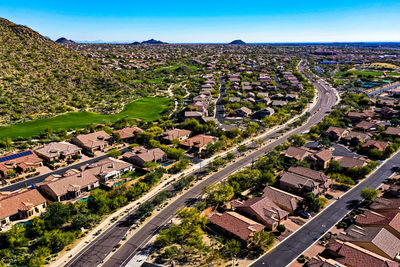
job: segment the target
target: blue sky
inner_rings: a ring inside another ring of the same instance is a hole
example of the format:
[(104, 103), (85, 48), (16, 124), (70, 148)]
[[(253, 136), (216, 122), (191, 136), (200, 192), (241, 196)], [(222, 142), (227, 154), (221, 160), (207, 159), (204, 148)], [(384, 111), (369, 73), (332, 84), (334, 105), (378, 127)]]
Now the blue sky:
[(269, 1), (203, 0), (199, 1), (181, 0), (124, 1), (116, 0), (80, 1), (0, 0), (0, 16), (19, 24), (25, 25), (52, 39), (63, 37), (75, 40), (138, 41), (154, 38), (169, 42), (185, 43), (202, 42), (228, 42), (235, 39), (241, 39), (247, 42), (320, 42), (343, 41), (400, 41), (400, 1), (383, 0), (379, 1), (361, 0), (325, 0), (313, 1), (301, 0)]

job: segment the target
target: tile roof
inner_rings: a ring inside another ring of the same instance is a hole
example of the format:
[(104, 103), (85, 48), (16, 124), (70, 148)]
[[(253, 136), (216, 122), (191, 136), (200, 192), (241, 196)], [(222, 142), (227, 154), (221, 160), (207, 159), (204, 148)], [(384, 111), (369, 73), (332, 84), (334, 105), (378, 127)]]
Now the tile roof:
[(400, 212), (400, 198), (389, 198), (391, 199), (381, 197), (377, 197), (374, 201), (370, 206), (370, 209), (377, 211), (384, 210), (399, 210)]
[(308, 149), (301, 147), (300, 148), (298, 147), (290, 146), (284, 153), (284, 155), (287, 157), (293, 158), (300, 161), (300, 160), (304, 160), (303, 159), (311, 154), (311, 151)]
[(300, 197), (270, 186), (266, 186), (263, 191), (264, 192), (263, 196), (265, 196), (272, 200), (275, 204), (279, 205), (286, 208), (286, 209), (291, 211), (295, 211), (303, 200), (304, 199)]
[(339, 162), (342, 167), (347, 168), (362, 167), (367, 165), (369, 160), (357, 157), (341, 156), (339, 157), (335, 157), (334, 159)]
[(236, 201), (235, 208), (239, 210), (244, 210), (242, 211), (250, 210), (251, 213), (258, 216), (264, 222), (271, 227), (274, 223), (279, 222), (288, 215), (288, 212), (278, 207), (272, 200), (267, 197), (255, 197), (243, 202)]
[(214, 142), (214, 138), (215, 137), (202, 134), (201, 134), (194, 136), (185, 140), (181, 142), (181, 145), (188, 147), (195, 147), (199, 148), (204, 146), (210, 143)]
[(172, 141), (172, 140), (188, 135), (190, 135), (192, 132), (188, 130), (182, 129), (170, 129), (172, 130), (168, 130), (161, 134), (162, 138), (166, 140)]
[(340, 257), (335, 258), (336, 261), (347, 266), (358, 267), (399, 267), (400, 265), (393, 261), (387, 259), (379, 255), (357, 246), (348, 242), (344, 242), (337, 240), (335, 240), (330, 242), (327, 246), (327, 251), (332, 251)]
[(77, 153), (83, 150), (79, 147), (73, 144), (71, 144), (67, 142), (52, 142), (40, 148), (36, 149), (35, 148), (35, 152), (47, 158), (50, 158), (62, 156), (69, 156)]
[(28, 190), (23, 190), (18, 192), (14, 192), (9, 194), (6, 194), (3, 192), (0, 193), (0, 219), (8, 217), (18, 213), (20, 211), (30, 209), (36, 206), (46, 202), (46, 199), (40, 194), (38, 190), (34, 189), (30, 189)]
[(145, 132), (142, 129), (136, 126), (131, 126), (133, 127), (129, 127), (114, 131), (112, 132), (115, 133), (119, 133), (121, 138), (122, 139), (133, 138), (135, 135), (135, 133)]
[(364, 243), (368, 243), (372, 244), (378, 248), (382, 253), (393, 259), (397, 256), (400, 251), (400, 240), (387, 230), (385, 228), (373, 227), (361, 227), (356, 225), (352, 225), (344, 233), (340, 233), (338, 237), (341, 240), (351, 242)]
[(214, 224), (222, 228), (243, 240), (246, 241), (256, 232), (264, 230), (265, 226), (258, 223), (235, 212), (224, 212), (223, 214), (215, 213), (210, 217), (209, 221)]
[(97, 131), (99, 132), (95, 132), (87, 134), (82, 134), (75, 137), (74, 138), (84, 145), (83, 146), (90, 148), (94, 148), (103, 145), (106, 141), (111, 139), (111, 136), (104, 131)]
[(356, 224), (361, 225), (359, 226), (368, 225), (374, 225), (389, 226), (395, 230), (399, 233), (400, 233), (400, 213), (394, 212), (385, 212), (379, 213), (374, 211), (368, 210), (367, 210), (362, 214), (358, 215), (356, 219)]
[(329, 179), (329, 177), (321, 172), (317, 171), (308, 168), (297, 166), (299, 167), (293, 167), (293, 166), (288, 169), (289, 172), (297, 174), (311, 179), (320, 183), (326, 183)]

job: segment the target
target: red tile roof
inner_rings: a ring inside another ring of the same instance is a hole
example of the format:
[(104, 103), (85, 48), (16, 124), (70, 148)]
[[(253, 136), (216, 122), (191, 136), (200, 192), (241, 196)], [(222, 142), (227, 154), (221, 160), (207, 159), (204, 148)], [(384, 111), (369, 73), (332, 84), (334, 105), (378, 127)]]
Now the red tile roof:
[(223, 214), (217, 213), (214, 214), (210, 217), (209, 221), (214, 224), (222, 228), (243, 240), (246, 241), (256, 232), (264, 230), (264, 226), (254, 221), (235, 212), (224, 212)]

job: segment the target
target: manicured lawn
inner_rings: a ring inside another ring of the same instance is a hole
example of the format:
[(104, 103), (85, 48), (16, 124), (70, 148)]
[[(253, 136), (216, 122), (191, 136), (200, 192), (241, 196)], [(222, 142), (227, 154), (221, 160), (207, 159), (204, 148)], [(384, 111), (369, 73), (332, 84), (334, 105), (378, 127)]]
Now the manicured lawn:
[(84, 111), (85, 112), (72, 112), (50, 118), (35, 120), (8, 126), (0, 127), (0, 139), (7, 137), (14, 139), (19, 136), (24, 137), (30, 137), (39, 133), (50, 127), (55, 130), (62, 128), (69, 130), (73, 129), (84, 128), (94, 123), (113, 122), (123, 117), (132, 118), (138, 118), (147, 121), (152, 121), (159, 118), (161, 113), (166, 109), (171, 102), (169, 98), (157, 97), (159, 98), (149, 98), (151, 97), (137, 100), (127, 104), (121, 112), (117, 114), (103, 115), (96, 113)]
[(148, 82), (153, 83), (159, 83), (163, 81), (165, 79), (163, 78), (157, 78), (153, 79), (149, 79)]

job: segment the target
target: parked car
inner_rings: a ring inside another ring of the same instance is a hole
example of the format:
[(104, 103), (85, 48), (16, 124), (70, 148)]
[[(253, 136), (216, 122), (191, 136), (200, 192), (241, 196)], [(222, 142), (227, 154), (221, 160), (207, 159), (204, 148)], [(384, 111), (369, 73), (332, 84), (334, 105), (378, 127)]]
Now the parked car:
[(301, 218), (307, 219), (311, 217), (311, 214), (303, 210), (302, 210), (297, 213)]

